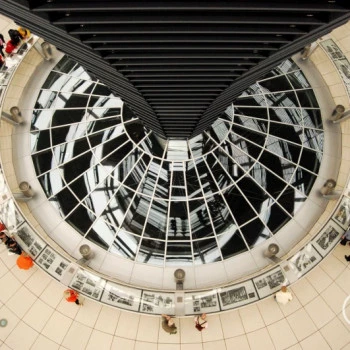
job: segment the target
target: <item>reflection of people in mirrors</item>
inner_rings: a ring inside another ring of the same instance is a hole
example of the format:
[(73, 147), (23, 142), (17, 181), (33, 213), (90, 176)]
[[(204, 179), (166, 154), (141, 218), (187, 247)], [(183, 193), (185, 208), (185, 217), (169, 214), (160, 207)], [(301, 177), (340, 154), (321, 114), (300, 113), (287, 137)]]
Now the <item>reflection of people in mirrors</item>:
[(292, 294), (288, 291), (286, 286), (282, 286), (280, 291), (276, 293), (275, 297), (274, 297), (277, 302), (283, 305), (285, 305), (293, 299)]
[(194, 318), (195, 326), (198, 331), (202, 331), (204, 329), (208, 328), (207, 315), (204, 313), (203, 313), (199, 316), (197, 316)]
[(349, 240), (350, 242), (350, 229), (348, 228), (342, 236), (341, 239), (340, 244), (345, 246), (346, 245)]
[(172, 317), (168, 315), (162, 314), (162, 327), (164, 330), (165, 331), (170, 334), (176, 334), (177, 332), (177, 328)]

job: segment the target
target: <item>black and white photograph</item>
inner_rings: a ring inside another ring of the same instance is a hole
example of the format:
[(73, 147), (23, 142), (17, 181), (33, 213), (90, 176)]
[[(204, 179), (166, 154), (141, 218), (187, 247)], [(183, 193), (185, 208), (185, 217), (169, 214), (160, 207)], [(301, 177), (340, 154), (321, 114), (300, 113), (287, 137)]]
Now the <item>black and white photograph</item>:
[(101, 302), (121, 308), (134, 311), (138, 311), (140, 303), (142, 291), (137, 289), (131, 288), (113, 283), (111, 282), (107, 282), (103, 291)]
[(324, 48), (327, 53), (332, 59), (334, 61), (345, 58), (343, 53), (336, 43), (331, 39), (328, 39), (321, 42), (320, 41), (320, 45)]
[(336, 224), (331, 220), (330, 221), (320, 232), (313, 240), (313, 243), (318, 252), (324, 257), (336, 246), (340, 239), (344, 231), (343, 229), (342, 229)]
[(334, 62), (337, 68), (345, 83), (346, 84), (350, 84), (350, 65), (349, 61), (345, 58), (344, 59), (340, 59), (335, 61)]
[(218, 293), (221, 307), (222, 310), (225, 310), (248, 304), (259, 299), (254, 287), (253, 282), (250, 280), (242, 283), (221, 289)]
[(274, 269), (269, 271), (268, 272), (253, 279), (253, 281), (257, 289), (258, 294), (260, 298), (263, 298), (274, 293), (280, 289), (282, 285), (286, 285), (290, 283), (289, 282), (283, 273), (280, 266), (279, 266)]
[[(143, 291), (141, 298), (141, 310), (148, 313), (167, 314), (173, 314), (175, 311), (174, 293), (163, 293)], [(144, 311), (144, 305), (148, 305), (152, 306), (152, 311)]]
[(23, 247), (27, 247), (28, 248), (24, 250), (27, 250), (31, 255), (34, 258), (38, 256), (41, 253), (45, 246), (45, 242), (29, 227), (27, 223), (25, 223), (17, 229), (17, 232), (14, 232), (15, 239), (18, 241), (19, 245)]
[(58, 280), (60, 280), (64, 277), (64, 273), (66, 270), (70, 263), (70, 262), (56, 252), (50, 247), (46, 247), (44, 251), (40, 254), (37, 260), (38, 265), (45, 269), (52, 276)]
[(333, 220), (345, 230), (349, 227), (350, 223), (350, 198), (344, 196), (334, 214), (332, 217)]
[(315, 266), (316, 266), (321, 259), (320, 255), (316, 250), (311, 243), (307, 245), (297, 253), (291, 258), (289, 260), (289, 265), (291, 269), (297, 276), (299, 278)]
[(103, 279), (84, 270), (79, 269), (74, 276), (69, 285), (71, 288), (79, 290), (83, 294), (91, 298), (96, 300), (100, 300), (103, 291), (107, 281)]
[(185, 293), (185, 313), (187, 314), (202, 313), (206, 313), (215, 312), (220, 310), (218, 299), (216, 291), (211, 290), (207, 292), (195, 293)]

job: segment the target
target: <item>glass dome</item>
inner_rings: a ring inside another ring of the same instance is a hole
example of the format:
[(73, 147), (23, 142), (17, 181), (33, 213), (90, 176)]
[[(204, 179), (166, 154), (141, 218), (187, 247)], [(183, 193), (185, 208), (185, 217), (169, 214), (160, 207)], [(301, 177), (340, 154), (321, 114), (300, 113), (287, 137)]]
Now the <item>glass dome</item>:
[(31, 153), (37, 176), (50, 202), (65, 220), (87, 239), (110, 252), (134, 261), (159, 266), (180, 266), (205, 264), (223, 260), (250, 249), (271, 237), (296, 214), (306, 199), (318, 174), (322, 156), (324, 135), (319, 107), (311, 87), (300, 69), (290, 60), (285, 61), (267, 76), (242, 93), (213, 124), (207, 131), (189, 140), (163, 139), (143, 125), (127, 106), (104, 85), (94, 79), (79, 65), (65, 56), (51, 72), (41, 89), (34, 108), (31, 125)]

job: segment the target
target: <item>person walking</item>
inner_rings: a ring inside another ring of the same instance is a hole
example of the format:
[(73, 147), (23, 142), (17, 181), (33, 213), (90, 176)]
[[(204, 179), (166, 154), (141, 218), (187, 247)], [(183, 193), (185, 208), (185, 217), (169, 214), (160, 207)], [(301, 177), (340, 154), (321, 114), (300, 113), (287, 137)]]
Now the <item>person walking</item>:
[(292, 294), (288, 291), (286, 286), (282, 286), (280, 291), (277, 292), (274, 298), (279, 303), (283, 305), (285, 305), (293, 299)]
[(73, 302), (77, 305), (81, 306), (83, 305), (82, 302), (79, 301), (79, 293), (74, 290), (70, 289), (68, 289), (64, 291), (64, 296), (67, 302)]
[(176, 334), (177, 332), (177, 328), (174, 321), (172, 317), (168, 315), (162, 314), (162, 327), (164, 330), (165, 331), (170, 334)]
[(195, 326), (198, 331), (202, 331), (204, 329), (208, 328), (207, 314), (203, 313), (201, 315), (197, 316), (194, 318)]

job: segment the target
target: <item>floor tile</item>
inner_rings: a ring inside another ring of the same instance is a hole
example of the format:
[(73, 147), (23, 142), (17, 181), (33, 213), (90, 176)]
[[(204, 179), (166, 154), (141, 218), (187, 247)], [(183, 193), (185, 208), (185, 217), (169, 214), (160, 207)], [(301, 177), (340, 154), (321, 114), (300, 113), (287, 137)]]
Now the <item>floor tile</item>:
[[(92, 330), (91, 328), (78, 322), (74, 321), (71, 325), (68, 331), (63, 340), (62, 345), (70, 349), (75, 350), (84, 350), (89, 340)], [(104, 344), (101, 344), (101, 347), (104, 347)]]
[(135, 344), (135, 340), (128, 339), (117, 337), (113, 337), (113, 341), (111, 346), (111, 350), (134, 350)]
[(4, 305), (0, 308), (0, 312), (1, 318), (7, 319), (8, 323), (6, 327), (0, 327), (0, 339), (1, 341), (5, 341), (9, 334), (10, 334), (20, 321), (20, 319), (16, 316), (14, 312), (13, 312)]
[(318, 293), (320, 293), (328, 287), (333, 281), (327, 273), (322, 269), (318, 266), (316, 266), (313, 270), (306, 275), (306, 277)]
[(56, 311), (55, 311), (50, 318), (46, 324), (42, 332), (43, 335), (59, 344), (61, 344), (64, 338), (68, 331), (68, 330), (72, 323), (72, 319), (69, 318), (63, 315)]
[(31, 350), (57, 350), (59, 349), (59, 345), (51, 340), (41, 335), (39, 335), (39, 336), (36, 340), (31, 348)]
[(1, 291), (0, 296), (0, 300), (2, 303), (6, 303), (10, 297), (15, 294), (22, 284), (15, 278), (11, 272), (9, 272), (0, 278), (0, 289)]
[(302, 347), (303, 350), (316, 350), (314, 349), (321, 350), (331, 350), (330, 346), (327, 343), (320, 332), (315, 332), (315, 333), (311, 335), (305, 339), (300, 343)]
[(294, 284), (293, 284), (291, 288), (292, 292), (296, 295), (301, 304), (304, 305), (313, 300), (318, 294), (311, 284), (306, 278), (302, 278)]
[(331, 322), (324, 326), (320, 331), (322, 335), (330, 346), (332, 350), (340, 349), (344, 346), (350, 342), (350, 334), (346, 328), (338, 318), (334, 318)]
[(24, 322), (20, 321), (11, 333), (6, 340), (6, 345), (13, 349), (19, 349), (23, 350), (30, 349), (33, 344), (38, 336), (40, 334), (26, 324)]
[(251, 350), (250, 349), (247, 337), (246, 335), (242, 335), (231, 338), (225, 339), (226, 344), (226, 348), (229, 349), (230, 349), (249, 350)]
[[(221, 321), (219, 315), (209, 315), (207, 316), (208, 324), (208, 328), (203, 330), (201, 333), (202, 333), (202, 339), (204, 343), (223, 339), (223, 335)], [(198, 331), (195, 328), (194, 331)]]
[(302, 306), (300, 302), (297, 297), (297, 296), (294, 295), (293, 300), (288, 303), (285, 305), (283, 305), (279, 304), (280, 309), (284, 315), (286, 317), (294, 313), (302, 308)]
[(38, 269), (39, 268), (34, 265), (31, 269), (27, 270), (23, 270), (18, 268), (16, 264), (14, 267), (12, 267), (11, 271), (16, 278), (22, 283), (26, 282)]
[(337, 278), (335, 281), (336, 282), (338, 286), (340, 286), (347, 295), (350, 295), (350, 269), (345, 269)]
[(304, 309), (300, 309), (287, 317), (287, 320), (292, 329), (292, 330), (299, 341), (306, 338), (307, 337), (316, 331), (316, 327), (309, 315), (308, 315)]
[(22, 286), (22, 287), (18, 289), (16, 293), (14, 293), (12, 297), (8, 300), (6, 304), (8, 308), (12, 310), (19, 318), (22, 318), (26, 312), (27, 312), (37, 299), (37, 297), (24, 286)]
[(264, 321), (265, 325), (269, 325), (282, 319), (284, 316), (280, 308), (273, 297), (268, 297), (270, 298), (266, 298), (257, 304), (259, 310), (262, 317)]
[(228, 338), (235, 337), (237, 336), (245, 333), (241, 318), (239, 313), (238, 310), (234, 310), (220, 314), (221, 323), (224, 336), (224, 338)]
[(78, 311), (76, 315), (75, 320), (89, 327), (94, 327), (95, 324), (99, 314), (102, 307), (102, 305), (86, 298), (84, 301), (84, 305), (82, 306), (78, 306)]
[(136, 341), (134, 350), (157, 350), (157, 343), (151, 343)]
[[(203, 350), (203, 347), (201, 343), (199, 344), (181, 344), (181, 348), (179, 349), (184, 350)], [(243, 348), (242, 350), (244, 350)]]
[(331, 309), (337, 314), (341, 312), (343, 303), (347, 295), (336, 283), (332, 283), (329, 287), (324, 290), (321, 294), (322, 297)]
[(103, 306), (102, 306), (95, 324), (95, 329), (114, 335), (115, 333), (120, 314), (120, 310), (111, 307)]
[(256, 304), (254, 304), (245, 307), (239, 310), (239, 313), (241, 317), (244, 328), (246, 333), (254, 331), (261, 328), (265, 326), (263, 319)]
[(195, 328), (194, 319), (193, 317), (188, 317), (184, 318), (180, 318), (180, 331), (181, 343), (198, 343), (202, 342), (202, 332), (200, 332)]
[(33, 293), (38, 296), (42, 294), (42, 292), (46, 289), (48, 285), (52, 280), (48, 275), (44, 273), (39, 269), (38, 270), (34, 272), (26, 282), (26, 287)]
[(317, 328), (321, 328), (322, 327), (329, 322), (336, 316), (335, 314), (323, 299), (321, 296), (319, 296), (305, 306), (305, 309), (308, 314), (311, 318), (315, 324)]
[(269, 334), (265, 327), (263, 328), (247, 334), (247, 336), (250, 347), (251, 350), (270, 350), (274, 349), (274, 346)]
[(166, 344), (158, 343), (158, 349), (156, 350), (181, 350), (181, 345), (179, 344)]
[(81, 307), (75, 304), (75, 303), (68, 302), (64, 299), (66, 298), (62, 298), (56, 307), (56, 311), (57, 311), (66, 316), (73, 319), (75, 318), (78, 312)]
[(335, 279), (342, 273), (345, 268), (345, 264), (331, 254), (327, 256), (327, 259), (325, 259), (321, 262), (319, 266), (334, 280)]
[(47, 303), (49, 305), (54, 308), (56, 308), (63, 298), (63, 293), (65, 289), (65, 287), (59, 284), (57, 281), (51, 280), (51, 282), (45, 288), (40, 296), (40, 299)]
[(298, 341), (293, 332), (290, 326), (286, 320), (282, 318), (282, 320), (268, 326), (268, 331), (276, 349), (279, 350), (285, 349), (297, 343), (298, 343)]
[(25, 315), (22, 320), (29, 325), (34, 329), (39, 332), (41, 332), (44, 327), (54, 311), (54, 309), (39, 299), (37, 299), (30, 309)]
[(97, 330), (93, 330), (89, 339), (88, 343), (86, 347), (86, 350), (93, 350), (105, 348), (103, 349), (109, 349), (111, 346), (113, 340), (113, 336), (110, 334), (105, 333)]
[(221, 341), (205, 342), (203, 344), (203, 350), (226, 350), (226, 345), (224, 341), (225, 340), (219, 340)]
[(120, 314), (120, 315), (115, 334), (117, 337), (121, 337), (131, 339), (136, 339), (136, 336), (138, 329), (140, 315), (139, 315), (132, 313), (124, 312)]
[(155, 317), (151, 316), (141, 315), (140, 318), (138, 326), (138, 330), (136, 339), (137, 341), (152, 342), (156, 343), (158, 339), (159, 331), (159, 317)]

